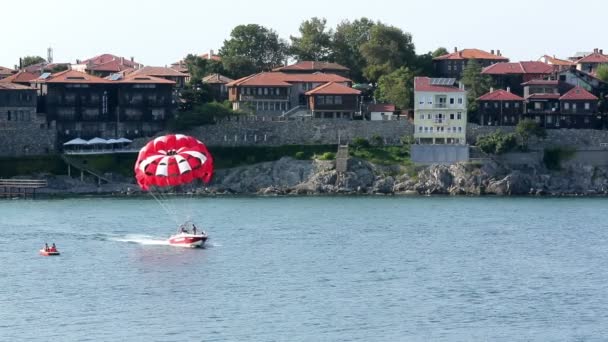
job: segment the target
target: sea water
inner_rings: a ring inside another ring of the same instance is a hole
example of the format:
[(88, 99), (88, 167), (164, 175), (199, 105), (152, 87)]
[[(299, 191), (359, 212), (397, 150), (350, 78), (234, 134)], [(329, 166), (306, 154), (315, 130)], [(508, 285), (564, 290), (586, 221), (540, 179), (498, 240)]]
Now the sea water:
[[(608, 335), (608, 199), (465, 198), (329, 197), (276, 198), (178, 198), (166, 200), (164, 205), (145, 198), (125, 199), (92, 198), (0, 201), (0, 341), (52, 340), (57, 341), (576, 341), (604, 341)], [(190, 218), (211, 237), (205, 249), (192, 250), (168, 246), (165, 239), (178, 228), (179, 220)], [(43, 243), (56, 243), (62, 254), (58, 257), (42, 257), (37, 254)]]

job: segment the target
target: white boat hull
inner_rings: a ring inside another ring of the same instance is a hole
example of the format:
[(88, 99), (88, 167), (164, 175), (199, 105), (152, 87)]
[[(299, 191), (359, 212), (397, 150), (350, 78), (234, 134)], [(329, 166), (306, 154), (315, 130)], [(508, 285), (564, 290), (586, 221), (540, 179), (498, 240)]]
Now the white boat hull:
[(184, 233), (180, 233), (171, 236), (168, 241), (169, 245), (178, 247), (189, 248), (199, 248), (203, 247), (208, 237), (206, 234), (196, 234)]

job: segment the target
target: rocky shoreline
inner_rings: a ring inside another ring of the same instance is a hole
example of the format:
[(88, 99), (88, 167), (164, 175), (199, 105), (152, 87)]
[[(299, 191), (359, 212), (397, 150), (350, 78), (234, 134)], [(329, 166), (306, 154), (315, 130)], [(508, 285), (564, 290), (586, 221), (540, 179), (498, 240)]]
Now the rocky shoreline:
[[(286, 157), (276, 161), (222, 170), (218, 170), (211, 184), (174, 189), (175, 193), (189, 193), (197, 195), (379, 195), (457, 195), (478, 196), (487, 195), (510, 196), (530, 195), (539, 196), (583, 196), (608, 195), (608, 168), (579, 165), (571, 165), (561, 171), (551, 171), (541, 166), (531, 166), (515, 169), (493, 160), (449, 165), (432, 165), (411, 170), (399, 165), (384, 166), (353, 158), (349, 160), (347, 172), (343, 173), (336, 172), (334, 161), (298, 160)], [(85, 182), (65, 176), (47, 176), (49, 187), (37, 193), (52, 196), (94, 194), (119, 196), (136, 195), (141, 193), (132, 180), (121, 177), (114, 177), (114, 183), (97, 185), (92, 178)]]

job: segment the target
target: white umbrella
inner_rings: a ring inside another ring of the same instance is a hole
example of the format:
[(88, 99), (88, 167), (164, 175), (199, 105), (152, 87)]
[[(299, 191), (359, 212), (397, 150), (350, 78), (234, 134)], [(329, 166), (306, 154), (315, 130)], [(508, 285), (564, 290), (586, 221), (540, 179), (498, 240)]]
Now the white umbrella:
[(113, 139), (108, 139), (106, 142), (106, 144), (111, 144), (122, 143), (117, 139), (115, 139), (111, 138)]
[(102, 139), (97, 137), (90, 140), (85, 144), (90, 145), (101, 144), (105, 144), (108, 142), (104, 139)]
[(123, 143), (130, 143), (133, 141), (126, 138), (120, 138), (116, 140), (118, 141), (116, 142)]
[(86, 145), (87, 143), (87, 141), (80, 138), (76, 138), (76, 139), (71, 140), (63, 144), (64, 146), (77, 145)]

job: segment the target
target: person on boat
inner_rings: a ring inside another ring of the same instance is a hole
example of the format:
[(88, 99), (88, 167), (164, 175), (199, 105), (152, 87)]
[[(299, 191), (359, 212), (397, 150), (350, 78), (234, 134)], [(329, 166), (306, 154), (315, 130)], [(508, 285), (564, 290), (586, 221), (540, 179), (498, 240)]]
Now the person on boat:
[(196, 227), (193, 223), (192, 225), (193, 229), (193, 234), (196, 235), (197, 228)]
[(48, 252), (49, 250), (48, 242), (47, 244), (46, 242), (44, 247), (45, 248), (43, 248), (45, 252)]
[(56, 246), (54, 242), (49, 250), (51, 252), (57, 252)]
[(180, 227), (181, 234), (182, 233), (186, 233), (188, 232), (185, 225), (182, 224)]

